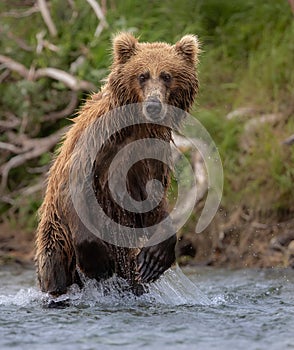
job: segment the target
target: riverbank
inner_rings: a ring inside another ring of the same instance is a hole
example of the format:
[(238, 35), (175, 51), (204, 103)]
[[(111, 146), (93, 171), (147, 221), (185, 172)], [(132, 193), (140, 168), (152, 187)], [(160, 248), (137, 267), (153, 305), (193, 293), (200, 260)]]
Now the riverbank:
[(30, 232), (13, 228), (7, 224), (2, 223), (0, 226), (0, 266), (12, 264), (16, 264), (25, 266), (29, 265), (33, 265), (34, 253), (34, 235)]
[(256, 267), (261, 268), (290, 267), (294, 268), (294, 220), (293, 215), (286, 215), (279, 220), (275, 219), (271, 216), (266, 217), (255, 215), (249, 211), (243, 208), (239, 208), (229, 214), (224, 211), (219, 212), (211, 224), (204, 232), (199, 234), (191, 233), (193, 231), (186, 232), (180, 240), (178, 245), (177, 252), (179, 262), (183, 265), (204, 265), (220, 267), (239, 268), (249, 268)]
[[(197, 234), (193, 233), (192, 226), (190, 230), (183, 235), (180, 236), (176, 251), (179, 264), (183, 266), (208, 266), (230, 268), (263, 268), (290, 267), (294, 268), (294, 219), (286, 217), (278, 222), (271, 219), (258, 218), (242, 209), (238, 209), (229, 216), (221, 210), (211, 224), (203, 233)], [(26, 266), (33, 265), (34, 253), (34, 236), (32, 232), (28, 232), (12, 228), (5, 224), (0, 224), (0, 266), (14, 264)]]

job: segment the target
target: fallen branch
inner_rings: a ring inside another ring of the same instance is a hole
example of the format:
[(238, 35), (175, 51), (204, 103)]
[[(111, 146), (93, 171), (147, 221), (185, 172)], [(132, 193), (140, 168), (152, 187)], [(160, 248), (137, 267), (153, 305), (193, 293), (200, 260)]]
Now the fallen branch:
[(35, 5), (25, 11), (21, 11), (13, 10), (6, 12), (4, 12), (0, 15), (3, 17), (9, 17), (20, 18), (27, 17), (35, 13), (39, 12), (39, 10), (38, 6)]
[(20, 154), (11, 158), (8, 162), (1, 166), (0, 171), (1, 176), (2, 174), (1, 187), (2, 191), (7, 185), (8, 176), (11, 169), (15, 168), (23, 164), (27, 161), (36, 158), (40, 156), (44, 153), (48, 151), (57, 144), (63, 134), (64, 134), (68, 127), (64, 127), (53, 134), (49, 136), (40, 139), (36, 139), (28, 140), (32, 147), (24, 153)]
[(58, 36), (57, 35), (57, 30), (53, 21), (50, 14), (47, 4), (45, 0), (37, 0), (38, 6), (45, 23), (47, 26), (51, 35), (54, 37)]
[(46, 165), (30, 168), (32, 167), (28, 167), (27, 169), (27, 172), (31, 174), (42, 174), (46, 173), (49, 169), (50, 168), (50, 164), (44, 164)]
[(294, 134), (292, 135), (283, 142), (283, 144), (289, 145), (293, 145), (294, 143)]
[(68, 104), (63, 110), (55, 112), (53, 112), (44, 116), (43, 121), (55, 121), (64, 117), (70, 116), (76, 108), (78, 104), (78, 97), (76, 92), (72, 91), (70, 100)]
[(44, 189), (45, 183), (45, 178), (46, 177), (42, 176), (38, 179), (38, 182), (33, 185), (27, 186), (9, 193), (9, 195), (3, 195), (0, 200), (1, 202), (9, 204), (12, 206), (16, 206), (17, 201), (21, 198), (26, 197)]
[(75, 9), (75, 5), (73, 0), (67, 0), (67, 1), (72, 9), (74, 10)]
[(0, 199), (1, 202), (4, 203), (10, 204), (12, 207), (15, 206), (16, 200), (10, 197), (12, 196), (8, 195), (10, 196), (6, 195), (5, 196), (1, 196)]
[(56, 52), (60, 51), (59, 47), (49, 42), (48, 40), (44, 40), (45, 34), (46, 36), (46, 31), (42, 30), (42, 31), (36, 34), (37, 44), (36, 49), (36, 53), (39, 54), (41, 53), (44, 47), (45, 47), (54, 52)]
[(294, 0), (288, 0), (288, 2), (291, 8), (292, 13), (294, 16)]
[(34, 78), (38, 79), (42, 77), (49, 77), (56, 80), (60, 81), (70, 88), (71, 89), (75, 91), (82, 90), (87, 90), (85, 91), (94, 90), (95, 86), (91, 83), (83, 80), (80, 80), (70, 74), (66, 72), (56, 68), (52, 68), (48, 67), (49, 68), (42, 68), (35, 71)]
[(283, 116), (281, 113), (276, 113), (271, 114), (265, 114), (255, 118), (250, 119), (249, 121), (245, 123), (244, 127), (244, 131), (247, 133), (251, 134), (258, 129), (259, 129), (262, 124), (272, 124), (272, 125), (282, 120)]
[(80, 80), (72, 75), (66, 72), (59, 69), (48, 67), (35, 70), (32, 66), (29, 71), (25, 66), (7, 56), (0, 55), (0, 62), (7, 68), (18, 73), (20, 75), (26, 79), (32, 81), (39, 80), (37, 79), (44, 77), (48, 77), (60, 81), (65, 85), (71, 89), (75, 91), (81, 90), (90, 91), (95, 90), (95, 85), (89, 82), (84, 80)]
[(7, 68), (18, 73), (20, 75), (26, 79), (30, 78), (29, 77), (29, 70), (22, 64), (14, 60), (9, 57), (2, 55), (0, 55), (0, 63), (1, 63)]
[(12, 153), (14, 153), (18, 154), (23, 152), (24, 151), (20, 148), (14, 145), (9, 143), (3, 142), (0, 141), (0, 149), (2, 149), (8, 151)]
[(11, 70), (7, 69), (3, 71), (0, 76), (0, 83), (1, 83), (10, 75), (10, 71)]
[(9, 130), (15, 128), (19, 126), (21, 122), (20, 121), (16, 116), (11, 113), (7, 113), (8, 117), (8, 120), (0, 120), (0, 132), (4, 131), (5, 130)]
[(108, 23), (106, 22), (105, 17), (101, 8), (99, 4), (94, 0), (86, 0), (92, 8), (94, 11), (97, 17), (100, 21), (99, 25), (97, 27), (94, 35), (97, 37), (101, 34), (102, 30), (106, 27), (108, 27)]
[(256, 135), (262, 126), (263, 125), (269, 125), (274, 126), (274, 125), (279, 123), (283, 120), (285, 119), (285, 115), (280, 113), (275, 113), (277, 114), (265, 114), (251, 119), (244, 124), (244, 130), (240, 138), (240, 145), (241, 149), (247, 152), (250, 150), (257, 141)]
[(39, 180), (35, 185), (34, 183), (34, 185), (22, 188), (19, 192), (22, 196), (28, 196), (34, 194), (36, 192), (41, 191), (44, 187), (44, 180), (42, 177), (40, 182)]
[(104, 17), (107, 11), (107, 0), (101, 0), (101, 8), (104, 15)]
[(226, 115), (226, 119), (230, 120), (233, 119), (248, 116), (252, 117), (253, 116), (256, 114), (256, 109), (252, 107), (241, 107), (237, 109), (232, 111)]

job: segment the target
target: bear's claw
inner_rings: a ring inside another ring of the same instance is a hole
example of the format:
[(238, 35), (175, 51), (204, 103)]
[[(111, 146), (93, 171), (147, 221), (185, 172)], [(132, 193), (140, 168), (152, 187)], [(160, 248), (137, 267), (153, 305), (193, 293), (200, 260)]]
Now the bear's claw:
[(165, 241), (153, 246), (143, 247), (137, 257), (137, 275), (136, 279), (138, 282), (147, 283), (153, 282), (161, 276), (163, 272), (167, 270), (174, 263), (175, 259), (175, 252), (176, 236), (174, 235)]

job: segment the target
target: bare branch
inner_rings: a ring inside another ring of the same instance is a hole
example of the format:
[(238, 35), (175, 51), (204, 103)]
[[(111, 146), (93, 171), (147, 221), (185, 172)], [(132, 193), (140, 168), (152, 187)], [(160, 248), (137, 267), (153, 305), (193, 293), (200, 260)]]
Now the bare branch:
[(284, 144), (289, 145), (293, 145), (294, 143), (294, 134), (292, 135), (286, 139), (283, 143)]
[(61, 118), (71, 115), (77, 106), (78, 104), (78, 98), (77, 93), (72, 91), (70, 100), (67, 106), (62, 110), (61, 111), (53, 112), (49, 114), (44, 116), (43, 121), (55, 121)]
[(14, 145), (9, 143), (3, 142), (0, 141), (0, 149), (1, 149), (14, 153), (18, 154), (23, 152), (23, 149), (18, 147)]
[(18, 155), (12, 158), (0, 168), (0, 172), (2, 176), (1, 187), (2, 191), (7, 185), (7, 181), (10, 170), (19, 166), (23, 164), (27, 161), (38, 157), (49, 150), (54, 147), (68, 128), (69, 127), (64, 127), (53, 134), (47, 137), (39, 139), (35, 139), (29, 140), (33, 148), (28, 151), (24, 153)]
[(51, 35), (54, 37), (58, 36), (57, 35), (57, 30), (53, 21), (50, 14), (47, 4), (45, 0), (37, 0), (38, 6), (45, 23), (47, 26)]
[(106, 0), (102, 0), (101, 3), (101, 8), (104, 15), (105, 15), (107, 11), (107, 7)]
[(106, 26), (106, 21), (105, 23), (101, 21), (97, 27), (95, 31), (95, 34), (93, 34), (97, 37), (99, 37), (99, 36), (103, 30)]
[(1, 196), (0, 199), (1, 202), (9, 204), (12, 206), (14, 206), (16, 202), (16, 200), (11, 198), (11, 196), (7, 196), (8, 195), (4, 196)]
[(21, 195), (21, 198), (31, 195), (39, 191), (43, 190), (45, 186), (45, 182), (44, 175), (38, 179), (38, 182), (33, 185), (24, 187), (18, 190), (16, 190), (12, 192), (8, 195), (1, 196), (1, 201), (5, 203), (7, 203), (13, 206), (15, 206), (17, 201), (17, 199), (15, 199)]
[(8, 120), (0, 120), (0, 131), (5, 130), (7, 130), (15, 128), (21, 124), (20, 119), (19, 119), (14, 115), (11, 113), (7, 113)]
[(85, 56), (81, 55), (82, 56), (79, 56), (76, 60), (71, 63), (70, 68), (69, 70), (71, 74), (75, 74), (78, 70), (78, 68), (82, 65), (83, 65), (86, 60)]
[(94, 0), (86, 0), (93, 9), (97, 17), (100, 21), (105, 21), (105, 18), (102, 10), (99, 4)]
[(75, 5), (73, 0), (67, 0), (67, 1), (72, 9), (75, 9)]
[(293, 16), (294, 14), (294, 0), (288, 0), (288, 2), (291, 8)]
[(40, 54), (42, 51), (44, 47), (45, 47), (54, 52), (56, 52), (60, 51), (59, 47), (53, 44), (46, 40), (44, 40), (46, 33), (43, 29), (42, 31), (36, 34), (37, 41), (37, 45), (36, 50), (37, 54)]
[(0, 83), (4, 81), (10, 74), (10, 70), (8, 69), (7, 69), (3, 71), (0, 76)]
[(265, 114), (255, 118), (250, 119), (249, 121), (245, 123), (244, 130), (245, 133), (251, 134), (258, 128), (260, 128), (260, 125), (265, 124), (274, 124), (282, 120), (283, 116), (281, 113), (274, 113), (272, 114)]
[(94, 11), (97, 17), (100, 21), (99, 25), (97, 27), (95, 33), (95, 35), (97, 38), (105, 27), (108, 27), (108, 23), (107, 23), (104, 15), (102, 10), (100, 6), (96, 1), (97, 0), (86, 0), (92, 8)]
[(31, 186), (26, 187), (22, 188), (19, 192), (20, 192), (22, 196), (28, 196), (36, 192), (43, 190), (44, 186), (44, 180), (42, 177), (42, 180)]
[(16, 72), (26, 79), (30, 78), (29, 77), (29, 71), (25, 66), (18, 62), (17, 62), (10, 58), (6, 56), (2, 55), (0, 55), (0, 63), (2, 63), (4, 67)]
[(85, 91), (94, 90), (95, 86), (91, 83), (83, 80), (80, 80), (66, 72), (56, 68), (52, 68), (48, 67), (49, 68), (44, 68), (38, 69), (35, 73), (35, 79), (37, 79), (43, 77), (49, 77), (51, 78), (62, 82), (71, 89), (75, 91), (82, 90), (87, 90)]
[(0, 54), (0, 61), (4, 66), (4, 67), (16, 72), (26, 79), (33, 81), (38, 79), (42, 77), (49, 77), (57, 80), (62, 82), (71, 89), (75, 91), (81, 90), (92, 91), (96, 89), (95, 85), (87, 81), (81, 80), (66, 72), (56, 68), (46, 67), (48, 68), (42, 68), (35, 71), (32, 65), (29, 71), (25, 66), (9, 57)]
[(230, 120), (235, 118), (246, 117), (250, 116), (251, 117), (255, 115), (257, 111), (256, 110), (254, 107), (241, 107), (235, 110), (234, 110), (227, 114), (226, 119)]
[(38, 6), (34, 5), (29, 9), (25, 11), (10, 10), (12, 11), (2, 13), (1, 16), (6, 17), (13, 17), (18, 18), (27, 17), (35, 13), (39, 12), (39, 10)]
[(37, 167), (32, 167), (34, 168), (28, 167), (27, 169), (28, 173), (33, 174), (42, 174), (46, 173), (49, 169), (50, 168), (50, 164), (45, 164), (45, 165)]

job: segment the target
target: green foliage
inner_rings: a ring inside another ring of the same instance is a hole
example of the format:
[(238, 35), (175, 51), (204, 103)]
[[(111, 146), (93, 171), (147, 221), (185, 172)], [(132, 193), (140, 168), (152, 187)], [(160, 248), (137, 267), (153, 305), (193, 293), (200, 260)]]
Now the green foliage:
[[(276, 211), (281, 209), (288, 210), (293, 210), (292, 202), (294, 193), (293, 183), (294, 179), (294, 170), (293, 165), (294, 149), (280, 143), (285, 137), (285, 133), (283, 129), (279, 128), (274, 129), (268, 126), (264, 126), (258, 133), (258, 137), (253, 140), (255, 141), (251, 148), (251, 152), (243, 157), (243, 168), (247, 170), (245, 175), (240, 172), (240, 179), (246, 183), (246, 187), (243, 191), (246, 197), (248, 205), (259, 208), (261, 210), (266, 212), (270, 210)], [(292, 128), (293, 133), (293, 121), (291, 121)], [(259, 192), (262, 195), (254, 195)]]
[[(229, 207), (238, 204), (274, 210), (280, 208), (293, 208), (293, 172), (294, 148), (283, 145), (282, 141), (294, 132), (293, 113), (276, 125), (260, 125), (257, 134), (250, 135), (252, 144), (249, 150), (244, 150), (241, 145), (247, 118), (226, 119), (226, 114), (238, 107), (253, 107), (261, 113), (285, 113), (291, 109), (294, 92), (294, 21), (287, 1), (241, 0), (151, 1), (108, 1), (106, 17), (109, 27), (104, 29), (99, 37), (94, 36), (98, 21), (95, 14), (87, 2), (83, 0), (74, 0), (72, 9), (68, 1), (53, 0), (49, 2), (51, 15), (59, 34), (52, 38), (39, 12), (17, 18), (7, 12), (28, 10), (32, 3), (12, 2), (6, 0), (0, 3), (1, 38), (0, 47), (1, 54), (9, 56), (29, 68), (53, 67), (68, 71), (81, 56), (83, 60), (73, 73), (77, 77), (91, 82), (99, 88), (101, 81), (107, 74), (111, 61), (111, 39), (114, 33), (125, 30), (131, 31), (145, 41), (160, 41), (174, 42), (187, 32), (199, 35), (203, 50), (199, 66), (200, 92), (193, 114), (204, 124), (216, 143), (222, 158), (225, 176), (224, 204)], [(69, 91), (62, 83), (46, 78), (33, 82), (23, 79), (16, 73), (11, 73), (0, 84), (0, 102), (3, 116), (13, 113), (21, 122), (15, 132), (25, 132), (30, 138), (47, 136), (66, 124), (66, 120), (43, 122), (44, 115), (65, 108), (69, 100)], [(38, 175), (30, 172), (29, 168), (45, 166), (50, 162), (51, 153), (46, 153), (38, 159), (32, 160), (24, 166), (11, 171), (8, 186), (11, 191), (38, 180)], [(19, 216), (31, 217), (39, 204), (42, 195), (38, 194), (37, 198), (17, 200), (19, 210), (14, 210)], [(56, 50), (46, 46), (37, 54), (36, 49), (40, 32), (46, 41), (55, 46)], [(0, 213), (5, 213), (12, 208), (7, 202), (0, 205)], [(0, 156), (0, 162), (8, 161), (12, 155), (6, 154)], [(8, 135), (1, 134), (0, 141), (8, 141)], [(25, 45), (27, 49), (20, 48), (19, 39)]]

